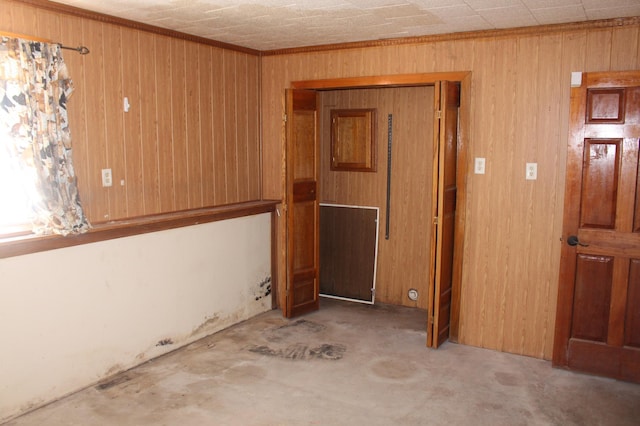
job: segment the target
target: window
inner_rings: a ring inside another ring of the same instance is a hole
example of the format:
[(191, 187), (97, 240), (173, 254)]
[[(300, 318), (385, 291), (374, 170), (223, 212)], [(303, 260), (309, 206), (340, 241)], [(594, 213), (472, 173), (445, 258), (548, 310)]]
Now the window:
[(73, 87), (58, 45), (1, 36), (0, 46), (0, 236), (24, 228), (29, 223), (37, 234), (60, 234), (79, 233), (88, 230), (89, 226), (79, 202), (71, 155), (71, 144), (68, 126), (66, 104)]

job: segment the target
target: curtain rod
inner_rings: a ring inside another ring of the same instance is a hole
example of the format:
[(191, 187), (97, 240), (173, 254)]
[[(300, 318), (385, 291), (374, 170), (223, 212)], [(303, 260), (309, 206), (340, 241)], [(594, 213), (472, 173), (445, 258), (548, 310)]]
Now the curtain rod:
[(87, 47), (83, 46), (73, 47), (64, 46), (63, 44), (59, 43), (57, 43), (60, 48), (63, 49), (72, 50), (76, 51), (81, 55), (85, 55), (89, 53), (90, 53), (90, 51)]
[[(52, 43), (52, 41), (48, 39), (37, 37), (29, 36), (21, 34), (14, 33), (2, 31), (0, 31), (0, 36), (8, 37), (13, 38), (19, 38), (34, 41), (48, 43)], [(73, 50), (77, 52), (82, 55), (85, 55), (91, 52), (86, 46), (70, 47), (66, 46), (60, 43), (55, 43), (62, 49)]]

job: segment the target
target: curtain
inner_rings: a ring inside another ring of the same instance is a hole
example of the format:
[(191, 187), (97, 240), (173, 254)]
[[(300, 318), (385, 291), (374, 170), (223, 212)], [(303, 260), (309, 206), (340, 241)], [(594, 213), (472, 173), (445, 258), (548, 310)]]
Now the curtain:
[(28, 198), (32, 214), (33, 232), (39, 234), (74, 234), (86, 232), (90, 226), (80, 203), (75, 173), (73, 168), (71, 142), (66, 105), (72, 91), (72, 82), (69, 78), (59, 45), (12, 38), (2, 37), (0, 45), (0, 127), (2, 134), (0, 155), (8, 156), (12, 166), (11, 174), (15, 178), (11, 185), (21, 189)]

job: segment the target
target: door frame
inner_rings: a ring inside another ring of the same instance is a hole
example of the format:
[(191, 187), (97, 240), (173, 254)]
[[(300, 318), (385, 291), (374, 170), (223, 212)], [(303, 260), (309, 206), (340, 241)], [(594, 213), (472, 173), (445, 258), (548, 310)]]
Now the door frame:
[[(458, 342), (462, 283), (462, 266), (464, 239), (464, 232), (466, 220), (466, 188), (467, 174), (470, 167), (468, 151), (470, 136), (470, 123), (471, 71), (460, 71), (458, 72), (444, 72), (369, 76), (327, 79), (292, 81), (289, 88), (294, 89), (325, 90), (423, 86), (430, 86), (439, 81), (445, 80), (460, 83), (461, 96), (460, 101), (458, 140), (458, 165), (456, 179), (458, 183), (456, 219), (455, 224), (453, 277), (451, 311), (451, 319), (449, 341)], [(433, 261), (430, 268), (434, 267)]]

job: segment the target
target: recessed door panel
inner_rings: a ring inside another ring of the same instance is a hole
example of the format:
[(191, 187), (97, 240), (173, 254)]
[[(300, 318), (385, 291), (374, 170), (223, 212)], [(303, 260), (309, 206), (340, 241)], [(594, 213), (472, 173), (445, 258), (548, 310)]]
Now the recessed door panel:
[(613, 268), (613, 259), (609, 257), (582, 255), (578, 255), (575, 285), (575, 298), (574, 303), (572, 337), (592, 341), (606, 342), (609, 322), (609, 313)]
[(618, 179), (618, 174), (620, 162), (621, 140), (607, 140), (587, 139), (585, 143), (581, 211), (581, 227), (590, 228), (600, 228), (613, 229), (615, 225)]

